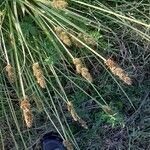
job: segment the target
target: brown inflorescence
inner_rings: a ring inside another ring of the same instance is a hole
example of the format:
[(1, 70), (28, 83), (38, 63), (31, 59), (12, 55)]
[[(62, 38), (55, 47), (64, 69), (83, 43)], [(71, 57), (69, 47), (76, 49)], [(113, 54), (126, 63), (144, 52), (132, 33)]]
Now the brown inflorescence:
[(21, 110), (22, 109), (25, 122), (27, 127), (30, 128), (32, 125), (33, 117), (32, 119), (32, 114), (29, 101), (26, 97), (26, 99), (22, 100), (20, 106)]
[(55, 27), (55, 31), (57, 35), (60, 39), (65, 45), (70, 46), (72, 45), (71, 39), (68, 33), (64, 31), (61, 27)]
[(63, 9), (67, 7), (68, 5), (67, 1), (65, 0), (53, 0), (51, 4), (52, 6), (53, 7), (57, 9)]
[(46, 86), (46, 83), (44, 78), (42, 70), (41, 71), (40, 67), (38, 63), (34, 63), (32, 66), (34, 76), (35, 76), (39, 85), (43, 88), (47, 87)]
[(73, 146), (72, 145), (68, 140), (64, 140), (63, 143), (63, 144), (67, 149), (68, 150), (73, 150)]
[(92, 82), (93, 82), (93, 80), (91, 74), (90, 74), (88, 69), (84, 67), (81, 69), (81, 74), (87, 81)]
[(16, 82), (15, 81), (15, 76), (13, 67), (9, 64), (7, 64), (6, 69), (5, 67), (8, 77), (9, 81), (12, 83)]
[(69, 33), (68, 33), (65, 31), (64, 30), (62, 27), (58, 26), (54, 28), (55, 31), (57, 35), (64, 44), (70, 47), (70, 46), (75, 45), (75, 46), (80, 48), (84, 48), (84, 45), (75, 39), (74, 37), (69, 34), (71, 34), (75, 36), (79, 39), (86, 44), (93, 46), (97, 45), (96, 44), (96, 43), (93, 38), (92, 38), (88, 36), (83, 34), (84, 33), (79, 33), (78, 35), (69, 30), (68, 29)]
[(114, 75), (116, 75), (123, 81), (127, 84), (130, 85), (132, 84), (132, 80), (131, 79), (128, 75), (128, 73), (127, 75), (123, 69), (119, 67), (119, 65), (115, 63), (112, 59), (107, 59), (105, 62), (105, 63)]
[(93, 80), (91, 74), (90, 74), (88, 69), (85, 67), (84, 66), (79, 58), (74, 58), (73, 61), (74, 66), (75, 65), (77, 73), (81, 74), (83, 78), (84, 77), (87, 81), (89, 81), (90, 83), (93, 82)]
[(80, 118), (76, 112), (73, 105), (70, 101), (68, 101), (67, 106), (67, 108), (71, 115), (74, 121), (78, 121), (81, 125), (83, 128), (88, 129), (88, 127), (85, 121)]

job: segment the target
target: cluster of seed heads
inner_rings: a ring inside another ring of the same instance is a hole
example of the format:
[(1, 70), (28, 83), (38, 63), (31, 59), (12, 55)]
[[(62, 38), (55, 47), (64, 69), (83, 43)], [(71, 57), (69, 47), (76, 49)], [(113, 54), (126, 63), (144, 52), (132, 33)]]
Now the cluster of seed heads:
[(67, 1), (65, 0), (53, 0), (51, 4), (51, 6), (57, 9), (63, 9), (67, 7), (68, 5)]
[(90, 74), (88, 69), (85, 67), (84, 66), (79, 58), (74, 58), (73, 60), (73, 64), (74, 64), (76, 68), (76, 72), (82, 75), (82, 77), (84, 77), (87, 81), (91, 83), (93, 80), (91, 74)]
[(83, 128), (88, 129), (88, 127), (85, 121), (80, 118), (76, 112), (72, 103), (69, 101), (67, 104), (67, 108), (71, 115), (74, 121), (78, 121), (81, 125)]
[[(58, 26), (59, 27), (55, 27), (54, 29), (57, 35), (62, 42), (66, 45), (70, 47), (70, 46), (74, 45), (79, 48), (84, 48), (84, 46), (78, 41), (68, 33), (62, 28)], [(89, 45), (94, 46), (96, 45), (96, 43), (93, 38), (90, 37), (84, 34), (80, 33), (78, 35), (74, 35), (74, 33), (71, 33), (75, 36), (77, 36), (77, 38), (81, 40), (83, 42)]]
[(25, 122), (27, 127), (30, 128), (32, 125), (33, 117), (32, 119), (32, 114), (29, 101), (26, 97), (26, 99), (24, 99), (21, 101), (20, 108), (22, 109)]
[(123, 69), (119, 67), (119, 65), (115, 63), (112, 59), (107, 59), (105, 62), (105, 63), (107, 66), (111, 71), (114, 75), (116, 75), (123, 81), (127, 84), (130, 85), (132, 84), (132, 80), (131, 79), (128, 75), (128, 73), (127, 75)]
[(44, 78), (42, 70), (41, 71), (40, 67), (38, 63), (34, 63), (32, 66), (34, 76), (35, 76), (39, 85), (43, 88), (47, 87), (46, 86), (46, 83)]

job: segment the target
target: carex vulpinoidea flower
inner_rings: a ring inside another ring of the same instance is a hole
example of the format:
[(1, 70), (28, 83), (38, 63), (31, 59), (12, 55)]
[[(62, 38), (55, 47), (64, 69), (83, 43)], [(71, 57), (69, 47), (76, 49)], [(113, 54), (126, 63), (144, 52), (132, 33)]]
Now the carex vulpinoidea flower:
[(86, 129), (88, 129), (88, 127), (85, 121), (80, 118), (76, 112), (74, 107), (72, 103), (69, 101), (68, 100), (67, 107), (67, 108), (71, 115), (74, 121), (75, 121), (79, 122), (82, 127)]
[(65, 140), (64, 139), (63, 144), (65, 148), (66, 146), (67, 150), (73, 150), (73, 147), (71, 143), (69, 142), (71, 141)]
[(73, 64), (74, 64), (76, 68), (76, 72), (82, 75), (82, 77), (84, 77), (87, 81), (91, 83), (92, 82), (93, 82), (92, 76), (91, 75), (88, 69), (85, 67), (84, 66), (79, 58), (74, 58), (73, 60)]
[(59, 27), (55, 27), (54, 29), (56, 33), (56, 34), (64, 44), (70, 47), (72, 44), (71, 38), (70, 37), (68, 33), (64, 31), (64, 29), (58, 26)]
[(32, 67), (33, 73), (36, 78), (39, 85), (43, 88), (47, 87), (46, 86), (46, 84), (43, 73), (38, 63), (38, 62), (34, 63), (33, 63)]
[(15, 75), (13, 67), (12, 68), (11, 64), (7, 64), (6, 68), (5, 69), (7, 73), (9, 81), (12, 83), (16, 82), (15, 81)]
[(53, 0), (51, 4), (52, 6), (53, 7), (57, 9), (63, 9), (67, 7), (68, 6), (68, 2), (65, 0)]
[(130, 85), (132, 84), (132, 80), (131, 79), (128, 75), (129, 74), (125, 73), (125, 72), (122, 68), (121, 69), (119, 65), (115, 63), (112, 59), (107, 59), (105, 62), (106, 66), (110, 69), (113, 74), (117, 76), (123, 81), (127, 84)]
[(28, 98), (25, 98), (27, 99), (23, 99), (21, 102), (20, 107), (22, 109), (25, 122), (27, 127), (29, 128), (33, 125), (32, 124), (33, 119), (31, 110), (30, 105)]

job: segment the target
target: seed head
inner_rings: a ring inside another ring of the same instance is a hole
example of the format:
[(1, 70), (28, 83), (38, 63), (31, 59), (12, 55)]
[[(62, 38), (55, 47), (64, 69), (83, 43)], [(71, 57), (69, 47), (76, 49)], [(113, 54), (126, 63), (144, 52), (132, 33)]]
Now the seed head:
[(67, 7), (68, 6), (68, 2), (67, 4), (66, 0), (53, 0), (51, 4), (52, 6), (53, 7), (57, 9), (63, 9)]
[(74, 120), (74, 121), (78, 121), (79, 117), (76, 112), (74, 108), (72, 103), (69, 101), (67, 104), (68, 111), (70, 112), (72, 117)]
[(80, 118), (76, 112), (72, 103), (69, 101), (67, 104), (67, 108), (71, 115), (74, 120), (74, 121), (78, 121), (83, 128), (88, 129), (88, 127), (85, 121)]
[(46, 86), (46, 83), (44, 78), (42, 70), (41, 71), (40, 67), (38, 63), (34, 63), (32, 66), (33, 73), (37, 80), (37, 83), (43, 88), (47, 87)]
[(80, 59), (78, 58), (74, 58), (73, 60), (73, 64), (76, 65), (80, 64), (81, 66), (82, 64), (82, 63)]
[(64, 140), (63, 143), (63, 144), (67, 149), (68, 150), (73, 150), (73, 146), (72, 145), (68, 140)]
[(83, 67), (81, 70), (81, 74), (85, 79), (91, 83), (92, 81), (93, 83), (93, 81), (92, 77), (87, 68)]
[(68, 33), (64, 31), (61, 27), (55, 27), (54, 29), (57, 35), (60, 39), (65, 45), (70, 46), (72, 45), (72, 42), (70, 37)]
[(76, 67), (76, 72), (80, 74), (81, 74), (82, 66), (81, 64), (77, 64)]
[(128, 75), (129, 74), (125, 73), (125, 71), (123, 69), (118, 66), (118, 64), (116, 64), (113, 60), (109, 59), (108, 58), (105, 62), (105, 63), (107, 66), (111, 71), (114, 75), (116, 75), (123, 81), (127, 84), (130, 85), (132, 84), (132, 80), (131, 79)]
[(66, 32), (62, 32), (60, 35), (60, 37), (59, 37), (64, 44), (68, 46), (71, 46), (72, 44), (71, 40), (69, 36)]
[(15, 81), (15, 76), (13, 67), (9, 64), (8, 63), (5, 69), (7, 73), (9, 81), (12, 83), (16, 82)]
[(32, 113), (30, 108), (30, 104), (28, 100), (29, 99), (25, 99), (21, 101), (20, 108), (22, 109), (25, 122), (28, 128), (30, 128), (32, 125), (33, 118), (32, 117)]
[(84, 77), (88, 82), (92, 83), (90, 82), (94, 82), (93, 81), (91, 74), (90, 74), (88, 69), (85, 67), (84, 66), (79, 58), (74, 58), (73, 61), (74, 66), (75, 65), (77, 73), (81, 74), (83, 78)]

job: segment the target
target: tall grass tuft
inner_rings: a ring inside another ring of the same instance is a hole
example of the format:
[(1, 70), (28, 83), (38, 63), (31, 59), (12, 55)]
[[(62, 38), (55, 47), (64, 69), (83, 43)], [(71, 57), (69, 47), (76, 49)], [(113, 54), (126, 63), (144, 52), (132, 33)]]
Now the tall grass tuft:
[[(106, 113), (111, 118), (112, 116), (117, 118), (118, 113), (112, 110), (110, 101), (99, 86), (101, 82), (105, 84), (103, 80), (104, 75), (110, 77), (109, 81), (114, 84), (115, 88), (119, 88), (132, 109), (136, 111), (136, 107), (124, 89), (125, 85), (124, 82), (130, 87), (132, 83), (132, 76), (129, 75), (132, 71), (121, 64), (122, 57), (115, 62), (108, 58), (114, 55), (113, 46), (110, 44), (117, 44), (117, 36), (114, 30), (117, 29), (126, 28), (138, 37), (141, 41), (150, 42), (150, 37), (148, 33), (150, 26), (148, 22), (149, 18), (141, 20), (121, 10), (114, 9), (108, 5), (105, 5), (99, 1), (82, 0), (50, 0), (0, 0), (0, 90), (0, 119), (0, 124), (6, 128), (0, 127), (0, 146), (2, 145), (3, 149), (29, 149), (33, 147), (38, 138), (46, 132), (52, 130), (56, 131), (63, 140), (64, 145), (70, 150), (75, 149), (80, 149), (75, 133), (72, 129), (72, 117), (77, 126), (81, 126), (89, 131), (92, 125), (88, 117), (79, 111), (78, 107), (82, 102), (78, 97), (80, 92), (85, 96), (84, 100), (88, 103), (89, 98), (98, 107), (98, 111)], [(11, 141), (6, 143), (9, 136)], [(69, 101), (71, 96), (72, 102)], [(77, 96), (73, 96), (77, 92)], [(91, 125), (89, 128), (88, 123)], [(23, 112), (23, 118), (21, 114)]]

